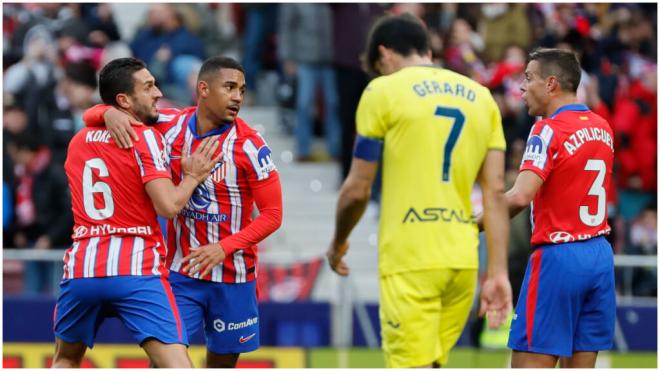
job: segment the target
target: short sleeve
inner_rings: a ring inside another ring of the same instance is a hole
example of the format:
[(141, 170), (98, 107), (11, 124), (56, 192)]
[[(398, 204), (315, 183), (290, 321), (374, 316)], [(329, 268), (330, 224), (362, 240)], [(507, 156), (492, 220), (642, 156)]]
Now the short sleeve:
[(387, 131), (387, 123), (389, 119), (387, 98), (384, 90), (378, 83), (378, 78), (369, 84), (365, 89), (360, 99), (357, 110), (356, 116), (357, 134), (362, 137), (383, 140)]
[(488, 145), (488, 150), (506, 150), (506, 142), (505, 137), (503, 131), (502, 121), (502, 117), (499, 108), (491, 95), (491, 116), (490, 120), (491, 136)]
[(167, 178), (171, 179), (171, 174), (169, 156), (165, 149), (165, 142), (162, 134), (152, 128), (149, 128), (138, 133), (140, 140), (134, 143), (134, 151), (139, 168), (143, 183), (159, 178)]
[(239, 164), (246, 172), (248, 181), (252, 187), (267, 183), (273, 178), (278, 178), (278, 173), (276, 167), (272, 159), (271, 150), (263, 138), (259, 133), (253, 133), (246, 138), (242, 145), (242, 151), (245, 156), (238, 156)]
[(556, 137), (555, 132), (548, 121), (540, 121), (533, 126), (530, 132), (520, 168), (520, 171), (529, 170), (534, 172), (538, 175), (545, 181), (549, 175), (553, 167), (554, 161), (559, 148), (559, 141)]

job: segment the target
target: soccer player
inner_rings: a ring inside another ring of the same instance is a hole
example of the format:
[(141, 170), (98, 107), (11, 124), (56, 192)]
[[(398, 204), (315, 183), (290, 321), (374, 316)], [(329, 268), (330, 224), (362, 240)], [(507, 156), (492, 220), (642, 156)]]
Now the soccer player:
[[(180, 110), (162, 109), (156, 129), (163, 133), (172, 159), (172, 173), (176, 183), (182, 175), (178, 159), (187, 146), (192, 149), (200, 145), (206, 137), (219, 135), (225, 155), (222, 166), (215, 169), (211, 177), (198, 187), (190, 201), (168, 225), (168, 266), (171, 271), (170, 280), (178, 306), (189, 334), (195, 333), (203, 327), (207, 341), (207, 367), (234, 367), (241, 353), (256, 350), (259, 346), (258, 310), (256, 292), (257, 244), (281, 226), (282, 214), (281, 188), (278, 173), (271, 159), (271, 152), (263, 137), (238, 116), (246, 88), (244, 70), (239, 63), (230, 58), (214, 57), (205, 61), (199, 73), (197, 87), (198, 105)], [(129, 145), (132, 134), (128, 117), (114, 108), (98, 106), (85, 113), (86, 122), (97, 125), (103, 122)], [(255, 203), (260, 213), (253, 221), (251, 215)]]
[(330, 265), (339, 275), (348, 275), (348, 267), (342, 259), (348, 248), (347, 238), (365, 210), (376, 171), (382, 157), (383, 179), (379, 240), (380, 318), (386, 365), (390, 367), (422, 367), (447, 363), (449, 351), (459, 338), (468, 317), (476, 288), (478, 264), (478, 230), (472, 219), (471, 192), (477, 178), (483, 191), (488, 247), (488, 275), (481, 292), (481, 313), (488, 312), (491, 326), (499, 326), (511, 309), (511, 289), (507, 275), (506, 254), (509, 228), (504, 197), (504, 139), (499, 111), (493, 98), (486, 88), (463, 76), (432, 65), (426, 28), (413, 16), (385, 16), (375, 24), (370, 33), (366, 49), (367, 67), (381, 75), (370, 82), (362, 95), (357, 112), (357, 138), (350, 172), (341, 189), (338, 203), (334, 238), (327, 253)]
[(543, 117), (531, 129), (519, 174), (513, 186), (506, 194), (510, 217), (514, 216), (531, 204), (532, 235), (531, 239), (532, 253), (528, 264), (513, 321), (508, 344), (513, 351), (512, 367), (554, 367), (561, 356), (561, 367), (594, 367), (598, 351), (612, 349), (616, 309), (614, 280), (613, 251), (604, 236), (611, 231), (607, 222), (606, 191), (609, 187), (613, 161), (613, 134), (608, 122), (577, 101), (576, 94), (581, 75), (579, 62), (572, 52), (555, 49), (540, 49), (531, 53), (521, 90), (530, 115)]
[[(176, 187), (172, 182), (167, 155), (164, 151), (162, 135), (148, 126), (134, 128), (140, 140), (132, 150), (124, 150), (117, 147), (105, 128), (83, 128), (70, 142), (65, 168), (72, 197), (74, 220), (73, 245), (66, 251), (64, 259), (64, 275), (54, 315), (56, 343), (53, 367), (79, 367), (87, 347), (93, 347), (95, 334), (103, 319), (111, 314), (119, 317), (157, 367), (192, 367), (186, 348), (188, 342), (167, 277), (168, 272), (164, 264), (166, 249), (155, 214), (171, 218), (184, 206), (197, 186), (206, 179), (220, 158), (213, 156), (219, 147), (217, 141), (207, 140), (190, 158), (186, 153), (181, 160), (184, 178)], [(100, 73), (100, 94), (106, 104), (119, 107), (145, 123), (157, 118), (156, 103), (162, 95), (143, 62), (131, 57), (111, 61)]]

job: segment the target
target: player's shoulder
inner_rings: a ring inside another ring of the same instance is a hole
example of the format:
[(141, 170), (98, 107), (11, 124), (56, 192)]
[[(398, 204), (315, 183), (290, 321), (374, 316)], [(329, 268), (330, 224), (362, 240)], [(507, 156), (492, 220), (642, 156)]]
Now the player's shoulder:
[(261, 136), (257, 130), (240, 117), (237, 116), (234, 122), (235, 127), (236, 131), (237, 140), (243, 141), (254, 138), (261, 138)]

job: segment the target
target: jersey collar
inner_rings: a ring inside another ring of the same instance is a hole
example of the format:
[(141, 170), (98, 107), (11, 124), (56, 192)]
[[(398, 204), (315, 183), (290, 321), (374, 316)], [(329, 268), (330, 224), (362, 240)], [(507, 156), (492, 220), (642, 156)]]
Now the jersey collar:
[(194, 138), (198, 140), (203, 139), (207, 137), (216, 135), (220, 135), (230, 129), (231, 125), (232, 124), (222, 123), (220, 126), (209, 131), (203, 135), (199, 136), (197, 133), (196, 122), (196, 111), (192, 113), (192, 114), (188, 122), (188, 126)]
[(587, 111), (590, 109), (584, 104), (569, 104), (561, 107), (556, 110), (556, 111), (549, 117), (554, 119), (557, 115), (565, 111), (578, 111), (582, 112)]

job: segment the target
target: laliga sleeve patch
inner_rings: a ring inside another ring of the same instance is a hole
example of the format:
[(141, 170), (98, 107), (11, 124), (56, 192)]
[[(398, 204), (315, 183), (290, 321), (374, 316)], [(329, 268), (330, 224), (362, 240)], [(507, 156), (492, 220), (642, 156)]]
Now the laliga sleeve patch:
[(255, 145), (252, 141), (248, 139), (244, 142), (243, 149), (248, 157), (257, 176), (258, 181), (268, 178), (270, 173), (276, 169), (271, 157), (271, 149), (265, 144), (258, 148)]
[(545, 126), (539, 134), (530, 135), (528, 139), (522, 161), (524, 163), (531, 161), (532, 165), (540, 169), (544, 169), (549, 155), (548, 151), (549, 149), (549, 144), (552, 139), (554, 132), (549, 126)]

